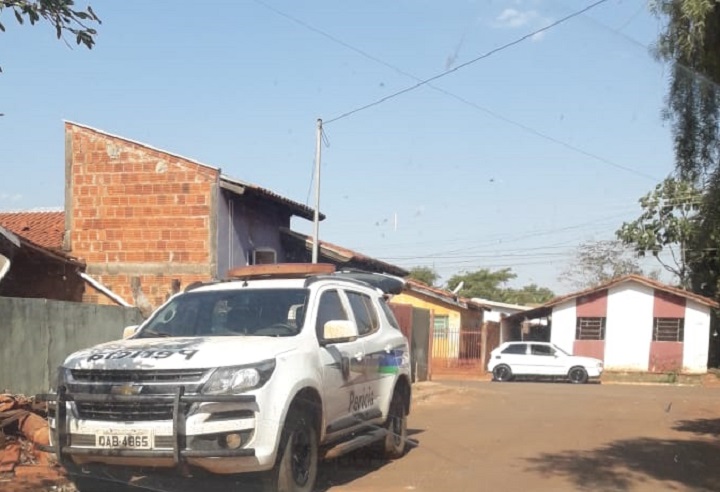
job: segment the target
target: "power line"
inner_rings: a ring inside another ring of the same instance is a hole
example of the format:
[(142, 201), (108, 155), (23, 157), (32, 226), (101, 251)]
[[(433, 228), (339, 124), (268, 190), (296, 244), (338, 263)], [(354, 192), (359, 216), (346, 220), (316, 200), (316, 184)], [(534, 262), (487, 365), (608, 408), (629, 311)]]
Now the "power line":
[(357, 113), (373, 107), (412, 91), (475, 63), (523, 42), (539, 34), (547, 31), (575, 17), (579, 16), (608, 1), (609, 0), (599, 0), (591, 4), (543, 27), (529, 33), (517, 39), (485, 53), (477, 57), (427, 79), (422, 80), (416, 84), (379, 99), (373, 102), (357, 108), (325, 121), (326, 125), (341, 120)]
[[(328, 33), (300, 19), (278, 9), (260, 0), (253, 0), (258, 4), (280, 16), (289, 20), (367, 59), (392, 70), (399, 74), (417, 81), (419, 86), (424, 83), (430, 88), (489, 116), (514, 126), (528, 133), (605, 164), (652, 180), (657, 181), (657, 177), (617, 163), (611, 160), (588, 151), (515, 120), (498, 113), (477, 103), (423, 80), (415, 75), (383, 60)], [(543, 29), (550, 29), (550, 25)], [(531, 32), (530, 37), (535, 34)]]

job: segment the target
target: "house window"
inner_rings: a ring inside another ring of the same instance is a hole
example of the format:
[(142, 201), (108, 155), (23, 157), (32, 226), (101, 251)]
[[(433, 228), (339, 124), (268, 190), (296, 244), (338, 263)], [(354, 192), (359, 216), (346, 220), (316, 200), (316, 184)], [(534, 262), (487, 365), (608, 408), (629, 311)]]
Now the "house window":
[(578, 317), (576, 325), (576, 340), (605, 340), (606, 317)]
[(684, 318), (658, 318), (654, 318), (653, 341), (664, 342), (684, 342)]
[(434, 315), (434, 335), (443, 337), (447, 335), (449, 328), (449, 315)]
[(262, 264), (272, 264), (277, 263), (276, 258), (276, 252), (272, 249), (266, 248), (261, 249), (257, 249), (253, 251), (253, 264), (257, 265)]

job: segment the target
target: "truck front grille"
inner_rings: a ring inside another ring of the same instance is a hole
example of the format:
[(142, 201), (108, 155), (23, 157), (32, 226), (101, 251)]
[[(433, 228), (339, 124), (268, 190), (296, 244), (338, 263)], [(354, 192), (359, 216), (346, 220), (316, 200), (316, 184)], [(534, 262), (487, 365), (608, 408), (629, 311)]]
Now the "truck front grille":
[(206, 369), (155, 370), (84, 370), (76, 369), (71, 371), (72, 377), (76, 382), (89, 383), (196, 383), (201, 381), (205, 375)]
[[(140, 403), (114, 402), (90, 403), (78, 402), (77, 405), (78, 416), (82, 419), (113, 421), (142, 421), (171, 420), (173, 417), (173, 407), (171, 403), (160, 403), (144, 402)], [(181, 411), (186, 412), (186, 405), (183, 405)]]

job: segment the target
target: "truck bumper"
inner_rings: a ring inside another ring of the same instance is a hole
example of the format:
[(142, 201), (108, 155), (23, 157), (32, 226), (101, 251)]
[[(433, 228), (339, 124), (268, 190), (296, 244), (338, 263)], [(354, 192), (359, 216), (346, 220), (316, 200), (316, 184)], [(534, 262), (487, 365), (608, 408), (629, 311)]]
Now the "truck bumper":
[[(218, 425), (194, 425), (189, 434), (185, 409), (188, 404), (199, 403), (239, 404), (256, 404), (255, 395), (186, 395), (182, 386), (178, 387), (173, 395), (123, 395), (80, 393), (71, 393), (62, 385), (56, 394), (38, 395), (37, 400), (54, 403), (55, 410), (54, 425), (51, 429), (51, 446), (45, 450), (56, 454), (59, 463), (80, 465), (94, 463), (120, 466), (177, 468), (183, 471), (189, 467), (197, 467), (212, 473), (228, 474), (268, 470), (273, 466), (273, 456), (260, 454), (254, 447), (220, 448), (216, 446), (210, 450), (196, 438), (216, 432)], [(172, 421), (117, 422), (93, 421), (78, 419), (68, 413), (69, 403), (121, 403), (142, 405), (146, 403), (166, 403), (172, 405)], [(142, 428), (155, 430), (156, 446), (151, 449), (109, 449), (96, 446), (92, 432), (93, 427), (117, 430)], [(158, 438), (162, 439), (161, 445), (157, 445)]]

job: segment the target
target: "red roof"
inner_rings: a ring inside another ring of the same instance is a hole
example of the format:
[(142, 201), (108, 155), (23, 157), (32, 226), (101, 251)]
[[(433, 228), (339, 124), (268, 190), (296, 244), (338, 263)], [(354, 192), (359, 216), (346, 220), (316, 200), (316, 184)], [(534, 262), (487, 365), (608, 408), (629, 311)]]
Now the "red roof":
[(713, 299), (657, 281), (640, 275), (630, 274), (613, 279), (605, 283), (595, 287), (562, 296), (555, 298), (540, 307), (549, 307), (554, 306), (566, 301), (606, 289), (625, 282), (632, 281), (660, 291), (675, 295), (684, 298), (693, 300), (703, 305), (713, 308), (718, 308), (720, 305)]
[(50, 249), (54, 249), (61, 250), (63, 243), (63, 238), (65, 227), (65, 215), (63, 211), (26, 211), (22, 212), (0, 212), (0, 225), (17, 235), (22, 237), (37, 245)]

